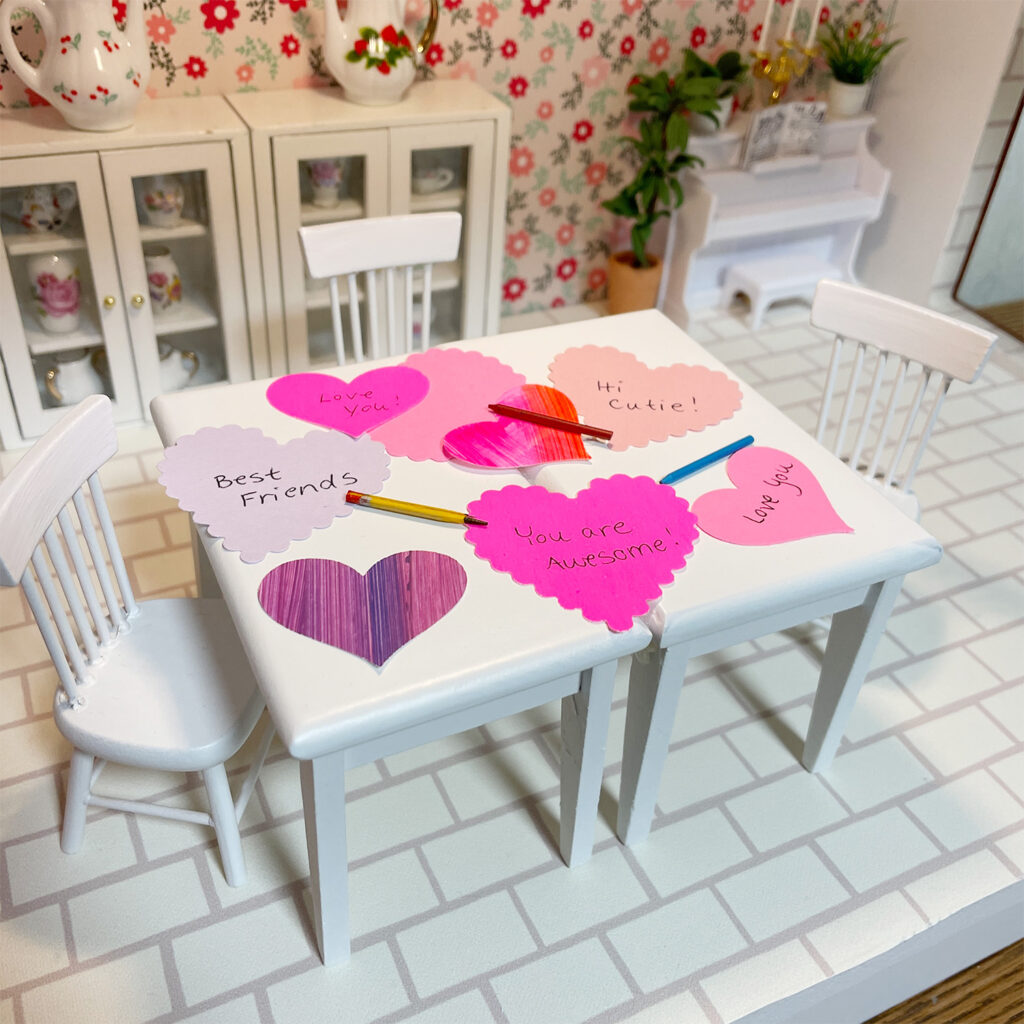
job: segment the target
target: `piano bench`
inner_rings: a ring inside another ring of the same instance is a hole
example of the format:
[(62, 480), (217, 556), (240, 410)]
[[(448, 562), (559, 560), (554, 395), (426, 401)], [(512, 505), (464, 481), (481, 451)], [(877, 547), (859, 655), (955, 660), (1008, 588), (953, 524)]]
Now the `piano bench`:
[(838, 266), (813, 256), (780, 256), (780, 257), (736, 264), (726, 271), (721, 303), (726, 306), (737, 292), (742, 292), (749, 298), (751, 308), (750, 327), (755, 330), (759, 328), (765, 310), (773, 303), (782, 299), (802, 298), (810, 303), (819, 281), (827, 277), (844, 280), (845, 276)]

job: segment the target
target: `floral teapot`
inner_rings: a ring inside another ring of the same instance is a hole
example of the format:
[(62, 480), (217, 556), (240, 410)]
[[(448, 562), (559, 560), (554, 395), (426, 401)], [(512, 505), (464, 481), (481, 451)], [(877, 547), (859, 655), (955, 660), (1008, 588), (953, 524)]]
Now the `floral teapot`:
[[(51, 103), (73, 128), (106, 131), (129, 127), (133, 121), (135, 109), (143, 94), (151, 72), (143, 16), (143, 0), (127, 0), (128, 16), (124, 33), (115, 25), (111, 0), (9, 0), (0, 6), (0, 45), (12, 70), (29, 87)], [(21, 58), (12, 29), (13, 13), (23, 8), (38, 19), (46, 43), (39, 67), (34, 67)]]
[(344, 89), (346, 98), (365, 105), (384, 105), (399, 102), (415, 77), (417, 59), (425, 53), (434, 37), (439, 13), (437, 0), (430, 0), (430, 15), (422, 36), (414, 48), (403, 28), (405, 0), (349, 0), (346, 19), (342, 19), (335, 0), (327, 0), (325, 7), (326, 36), (325, 41), (325, 61), (333, 77)]

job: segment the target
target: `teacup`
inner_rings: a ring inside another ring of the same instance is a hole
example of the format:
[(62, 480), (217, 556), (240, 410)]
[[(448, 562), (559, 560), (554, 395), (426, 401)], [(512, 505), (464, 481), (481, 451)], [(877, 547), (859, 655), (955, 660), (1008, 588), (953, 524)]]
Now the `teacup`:
[(77, 192), (75, 186), (69, 182), (55, 185), (47, 184), (34, 185), (24, 189), (22, 193), (20, 222), (30, 233), (43, 233), (57, 230), (66, 222), (77, 203)]
[(454, 181), (455, 172), (449, 168), (443, 167), (428, 169), (415, 169), (412, 178), (412, 191), (417, 194), (428, 194), (445, 189)]
[(344, 177), (344, 164), (340, 159), (334, 158), (308, 160), (305, 166), (310, 179), (313, 197), (313, 205), (322, 207), (332, 207), (338, 205)]

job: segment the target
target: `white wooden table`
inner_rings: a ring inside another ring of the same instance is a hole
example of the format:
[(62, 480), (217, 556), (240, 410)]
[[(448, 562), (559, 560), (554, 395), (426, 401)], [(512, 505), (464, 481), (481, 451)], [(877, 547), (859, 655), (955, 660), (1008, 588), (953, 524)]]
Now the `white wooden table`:
[[(562, 702), (561, 852), (570, 867), (588, 858), (592, 848), (616, 661), (648, 646), (651, 633), (640, 623), (627, 632), (613, 633), (491, 569), (464, 539), (464, 528), (355, 507), (352, 514), (256, 564), (246, 564), (201, 530), (201, 580), (210, 569), (227, 603), (274, 722), (289, 752), (300, 762), (316, 934), (325, 965), (343, 961), (349, 953), (344, 771), (369, 761), (561, 698)], [(276, 625), (258, 603), (257, 590), (262, 577), (280, 563), (296, 558), (332, 558), (363, 572), (386, 554), (415, 549), (439, 551), (459, 560), (468, 575), (467, 589), (458, 604), (435, 625), (394, 654), (383, 669)], [(266, 381), (164, 395), (153, 402), (154, 420), (166, 445), (204, 426), (236, 425), (257, 428), (283, 442), (317, 428), (276, 411), (265, 399)], [(459, 510), (486, 490), (525, 482), (517, 472), (475, 472), (440, 463), (393, 458), (382, 494)], [(349, 379), (379, 363), (337, 369)]]
[[(637, 843), (648, 834), (688, 659), (826, 615), (833, 615), (802, 759), (808, 770), (821, 771), (831, 762), (905, 574), (935, 564), (943, 554), (939, 542), (749, 386), (741, 381), (742, 408), (714, 427), (617, 453), (596, 442), (588, 443), (590, 462), (549, 464), (531, 475), (535, 482), (573, 495), (592, 479), (620, 472), (657, 478), (750, 433), (755, 444), (778, 448), (796, 457), (817, 476), (837, 513), (855, 532), (819, 536), (771, 546), (736, 546), (702, 534), (684, 568), (645, 621), (657, 638), (657, 648), (633, 658), (628, 701), (617, 831), (624, 843)], [(608, 345), (633, 353), (651, 367), (676, 363), (708, 366), (738, 378), (662, 314), (650, 311), (503, 336), (488, 342), (487, 349), (536, 381), (544, 381), (551, 358), (568, 347), (585, 344)], [(730, 485), (723, 461), (675, 484), (676, 493), (692, 502), (706, 492)]]

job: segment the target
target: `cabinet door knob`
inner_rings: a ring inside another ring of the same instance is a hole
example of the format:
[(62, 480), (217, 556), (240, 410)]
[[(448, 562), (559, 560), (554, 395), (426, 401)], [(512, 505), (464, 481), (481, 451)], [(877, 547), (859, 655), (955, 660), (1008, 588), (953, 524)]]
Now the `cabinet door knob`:
[(140, 294), (137, 293), (131, 297), (131, 303), (133, 307), (138, 308), (142, 307), (144, 303), (144, 297)]
[(116, 304), (116, 298), (111, 295), (106, 295), (103, 300), (103, 306), (108, 309), (112, 309)]

